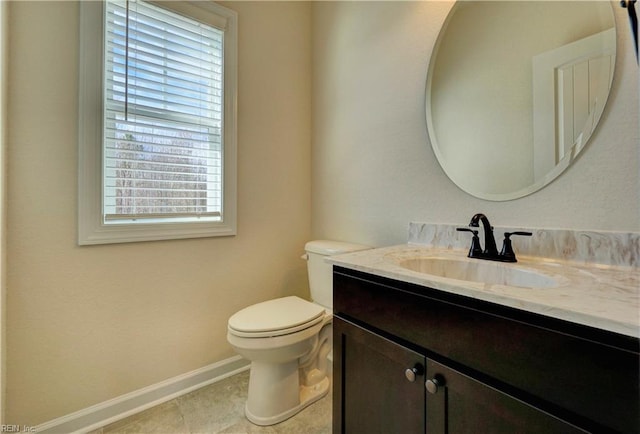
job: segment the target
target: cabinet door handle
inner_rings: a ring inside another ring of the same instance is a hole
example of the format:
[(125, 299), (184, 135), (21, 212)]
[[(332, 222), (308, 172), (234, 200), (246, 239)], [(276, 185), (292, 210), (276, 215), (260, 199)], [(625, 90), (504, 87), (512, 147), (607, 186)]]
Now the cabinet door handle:
[(421, 364), (415, 364), (413, 368), (409, 368), (405, 370), (405, 376), (409, 382), (415, 382), (417, 376), (422, 375), (423, 375), (424, 369)]
[(444, 385), (444, 381), (441, 377), (437, 376), (431, 379), (430, 379), (425, 382), (425, 386), (427, 390), (430, 394), (436, 394), (438, 391), (439, 387), (445, 386)]

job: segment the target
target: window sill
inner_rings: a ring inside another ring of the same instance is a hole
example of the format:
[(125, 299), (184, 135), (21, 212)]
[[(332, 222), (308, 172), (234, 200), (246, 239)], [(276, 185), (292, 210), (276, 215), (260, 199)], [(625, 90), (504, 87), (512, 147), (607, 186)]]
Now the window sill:
[(78, 245), (86, 245), (109, 244), (177, 239), (231, 236), (236, 235), (236, 229), (234, 225), (217, 222), (205, 221), (202, 222), (132, 223), (103, 224), (99, 223), (94, 225), (84, 224), (79, 224)]

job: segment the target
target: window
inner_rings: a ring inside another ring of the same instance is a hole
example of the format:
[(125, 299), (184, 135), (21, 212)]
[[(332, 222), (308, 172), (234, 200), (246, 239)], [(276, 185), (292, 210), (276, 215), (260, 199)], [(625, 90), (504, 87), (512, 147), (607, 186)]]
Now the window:
[(235, 234), (235, 190), (236, 17), (234, 12), (210, 2), (147, 2), (139, 0), (111, 0), (104, 2), (81, 2), (79, 150), (79, 244), (92, 244), (229, 235)]

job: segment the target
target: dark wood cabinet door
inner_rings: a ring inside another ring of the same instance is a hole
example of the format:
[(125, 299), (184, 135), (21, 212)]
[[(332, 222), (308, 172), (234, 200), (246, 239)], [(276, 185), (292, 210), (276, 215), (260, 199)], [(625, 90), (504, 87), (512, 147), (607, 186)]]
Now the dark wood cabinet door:
[(387, 434), (391, 433), (414, 434), (425, 434), (425, 379), (424, 375), (425, 357), (418, 353), (335, 316), (333, 322), (334, 336), (334, 409), (333, 432), (347, 434)]
[(426, 375), (428, 384), (427, 403), (427, 434), (456, 434), (469, 433), (516, 434), (520, 433), (543, 434), (569, 434), (586, 432), (519, 400), (446, 366), (429, 359), (426, 363), (427, 368)]

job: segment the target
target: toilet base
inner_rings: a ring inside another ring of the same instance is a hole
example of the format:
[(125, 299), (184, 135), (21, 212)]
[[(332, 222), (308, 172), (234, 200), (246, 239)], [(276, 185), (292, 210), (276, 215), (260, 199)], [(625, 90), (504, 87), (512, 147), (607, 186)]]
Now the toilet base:
[(312, 404), (326, 395), (330, 388), (330, 379), (327, 377), (312, 386), (299, 386), (299, 404), (296, 405), (278, 414), (272, 415), (267, 417), (263, 417), (253, 414), (250, 408), (250, 401), (247, 401), (245, 408), (245, 414), (248, 420), (256, 425), (263, 426), (273, 425), (281, 422), (293, 416), (308, 406)]

